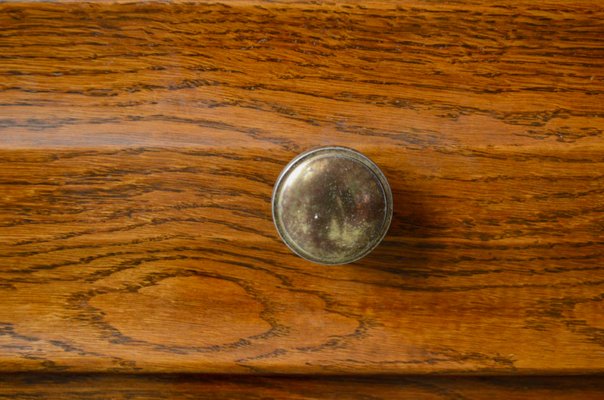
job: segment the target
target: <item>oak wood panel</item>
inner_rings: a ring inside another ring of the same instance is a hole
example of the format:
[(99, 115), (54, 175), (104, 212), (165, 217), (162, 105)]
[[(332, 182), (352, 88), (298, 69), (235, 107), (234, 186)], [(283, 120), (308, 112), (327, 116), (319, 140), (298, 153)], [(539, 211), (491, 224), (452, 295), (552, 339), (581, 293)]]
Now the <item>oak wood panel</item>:
[[(235, 2), (226, 4), (0, 4), (0, 369), (7, 371), (66, 371), (284, 373), (572, 373), (604, 370), (604, 100), (604, 9), (599, 2), (458, 2), (449, 4), (416, 1), (399, 3), (279, 4)], [(395, 209), (392, 227), (383, 244), (366, 259), (347, 266), (318, 266), (293, 256), (279, 240), (271, 222), (270, 199), (273, 182), (289, 159), (309, 147), (331, 144), (350, 146), (367, 154), (383, 169), (393, 188)]]
[(0, 375), (0, 399), (108, 399), (211, 399), (282, 399), (286, 400), (316, 399), (361, 400), (400, 399), (407, 398), (421, 400), (493, 400), (500, 399), (511, 400), (519, 399), (526, 400), (539, 399), (564, 400), (569, 399), (600, 400), (604, 394), (604, 379), (600, 376), (469, 377), (332, 377), (328, 378), (239, 376), (141, 375), (57, 375), (20, 374), (16, 375)]

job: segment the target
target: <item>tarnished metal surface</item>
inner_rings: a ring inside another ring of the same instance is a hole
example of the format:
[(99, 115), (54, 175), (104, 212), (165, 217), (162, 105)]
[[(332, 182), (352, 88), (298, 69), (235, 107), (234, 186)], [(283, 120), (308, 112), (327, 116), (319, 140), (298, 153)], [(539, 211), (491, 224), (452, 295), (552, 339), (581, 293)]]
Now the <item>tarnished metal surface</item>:
[(377, 166), (365, 156), (351, 149), (340, 147), (324, 147), (301, 154), (289, 163), (277, 181), (273, 195), (273, 216), (278, 232), (290, 249), (300, 256), (314, 262), (325, 264), (343, 264), (357, 260), (370, 252), (382, 239), (389, 227), (392, 214), (392, 195), (387, 180)]

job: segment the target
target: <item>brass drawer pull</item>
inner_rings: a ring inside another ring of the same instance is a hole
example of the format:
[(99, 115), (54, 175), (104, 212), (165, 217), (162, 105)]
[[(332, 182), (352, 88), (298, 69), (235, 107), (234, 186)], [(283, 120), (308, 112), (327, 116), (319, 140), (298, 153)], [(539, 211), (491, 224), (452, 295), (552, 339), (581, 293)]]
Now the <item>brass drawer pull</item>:
[(355, 261), (363, 257), (373, 250), (381, 241), (389, 228), (392, 216), (392, 194), (387, 179), (377, 165), (364, 155), (352, 149), (341, 147), (321, 147), (303, 153), (294, 158), (282, 171), (275, 185), (272, 200), (273, 219), (278, 232), (285, 243), (294, 253), (310, 261), (322, 264), (343, 264)]

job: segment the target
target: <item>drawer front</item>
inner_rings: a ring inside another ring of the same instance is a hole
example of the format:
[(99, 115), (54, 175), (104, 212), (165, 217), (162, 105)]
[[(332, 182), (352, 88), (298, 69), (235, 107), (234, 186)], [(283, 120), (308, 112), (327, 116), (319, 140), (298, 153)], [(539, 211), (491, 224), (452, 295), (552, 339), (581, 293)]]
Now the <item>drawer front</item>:
[[(528, 373), (601, 372), (604, 368), (604, 24), (604, 9), (599, 1), (503, 3), (347, 2), (328, 4), (237, 2), (218, 4), (1, 4), (0, 11), (0, 366), (3, 371), (72, 371), (284, 373)], [(384, 172), (393, 190), (394, 212), (391, 228), (381, 245), (366, 258), (349, 265), (321, 266), (294, 256), (280, 240), (271, 218), (271, 190), (282, 168), (301, 151), (324, 145), (348, 146), (367, 154)]]

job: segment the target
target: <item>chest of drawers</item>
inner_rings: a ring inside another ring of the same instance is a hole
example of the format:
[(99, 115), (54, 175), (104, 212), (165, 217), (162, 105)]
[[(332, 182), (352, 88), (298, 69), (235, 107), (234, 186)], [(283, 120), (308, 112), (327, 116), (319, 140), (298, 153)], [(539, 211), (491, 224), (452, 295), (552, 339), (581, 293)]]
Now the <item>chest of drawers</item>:
[[(0, 371), (13, 374), (11, 390), (26, 394), (25, 382), (44, 382), (56, 373), (70, 373), (61, 384), (73, 388), (122, 387), (138, 379), (149, 391), (174, 389), (172, 377), (155, 382), (122, 374), (198, 374), (245, 375), (242, 385), (259, 375), (340, 376), (321, 379), (290, 398), (312, 398), (335, 387), (360, 396), (370, 383), (366, 376), (387, 375), (394, 378), (375, 383), (384, 399), (426, 386), (456, 391), (464, 385), (444, 378), (404, 379), (426, 375), (599, 375), (604, 369), (604, 24), (604, 9), (598, 1), (494, 2), (342, 2), (330, 3), (235, 1), (219, 3), (2, 3), (0, 11)], [(383, 242), (368, 256), (352, 264), (329, 266), (310, 263), (292, 254), (279, 238), (271, 218), (271, 191), (280, 171), (296, 155), (315, 146), (347, 146), (365, 153), (382, 169), (392, 187), (394, 210), (391, 227)], [(522, 387), (538, 396), (543, 385), (562, 397), (576, 385), (595, 396), (601, 388), (596, 377), (547, 381), (524, 379)], [(466, 378), (467, 386), (505, 394), (512, 383)], [(234, 397), (231, 381), (212, 378), (206, 386)], [(301, 382), (294, 380), (264, 386), (294, 388)], [(114, 378), (80, 375), (116, 373)]]

